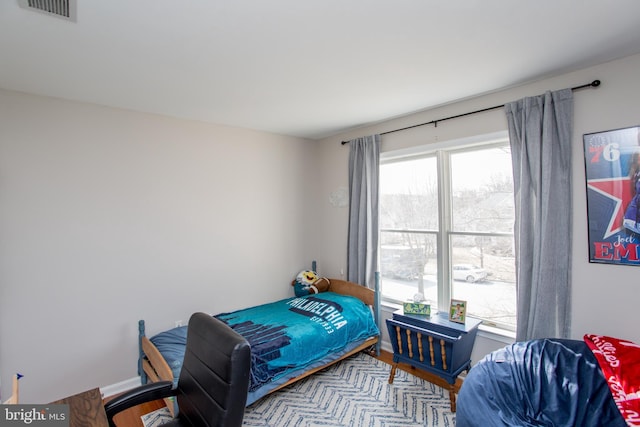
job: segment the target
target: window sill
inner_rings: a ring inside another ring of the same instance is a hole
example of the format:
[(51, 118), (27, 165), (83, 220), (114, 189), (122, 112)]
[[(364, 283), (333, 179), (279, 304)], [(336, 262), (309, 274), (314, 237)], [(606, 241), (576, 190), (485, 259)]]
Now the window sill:
[(390, 301), (381, 301), (380, 304), (381, 308), (385, 311), (387, 311), (392, 312), (402, 308), (402, 304), (395, 303)]
[(515, 332), (503, 329), (481, 324), (478, 329), (478, 336), (507, 344), (511, 344), (515, 342)]

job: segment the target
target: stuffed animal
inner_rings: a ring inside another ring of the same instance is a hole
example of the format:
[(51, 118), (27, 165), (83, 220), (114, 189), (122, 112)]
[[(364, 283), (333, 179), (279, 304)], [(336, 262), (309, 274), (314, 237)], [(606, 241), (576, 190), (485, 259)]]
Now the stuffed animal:
[(311, 294), (316, 294), (320, 292), (324, 292), (328, 290), (331, 282), (325, 278), (320, 278), (314, 271), (308, 270), (302, 270), (296, 277), (293, 283), (295, 295), (299, 297)]

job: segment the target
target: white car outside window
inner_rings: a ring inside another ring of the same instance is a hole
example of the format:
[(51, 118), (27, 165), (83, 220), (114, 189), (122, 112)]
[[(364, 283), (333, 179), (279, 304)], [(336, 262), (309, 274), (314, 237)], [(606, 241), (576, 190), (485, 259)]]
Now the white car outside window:
[(458, 264), (453, 266), (453, 276), (454, 280), (466, 281), (470, 283), (473, 283), (478, 281), (485, 280), (488, 275), (487, 271), (482, 268), (473, 265), (465, 264)]

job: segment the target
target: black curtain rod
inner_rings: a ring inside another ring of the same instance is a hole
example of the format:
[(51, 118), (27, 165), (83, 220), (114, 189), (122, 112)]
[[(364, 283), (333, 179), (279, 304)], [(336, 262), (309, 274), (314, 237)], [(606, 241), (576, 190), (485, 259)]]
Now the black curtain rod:
[[(423, 123), (402, 128), (388, 131), (380, 133), (380, 135), (388, 134), (426, 125), (432, 124), (436, 127), (439, 122), (462, 117), (492, 110), (502, 108), (506, 105), (504, 104), (482, 109), (470, 112), (448, 117)], [(590, 83), (575, 87), (571, 88), (572, 91), (593, 87), (597, 87), (601, 84), (601, 80), (595, 80)], [(349, 143), (349, 141), (342, 141), (341, 144), (344, 145)]]

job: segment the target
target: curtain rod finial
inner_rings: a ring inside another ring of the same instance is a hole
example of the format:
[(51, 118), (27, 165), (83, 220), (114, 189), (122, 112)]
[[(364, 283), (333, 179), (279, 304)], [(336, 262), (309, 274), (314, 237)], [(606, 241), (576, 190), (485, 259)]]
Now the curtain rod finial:
[(597, 79), (595, 80), (591, 83), (592, 88), (593, 87), (597, 87), (600, 86), (601, 82), (601, 81)]

